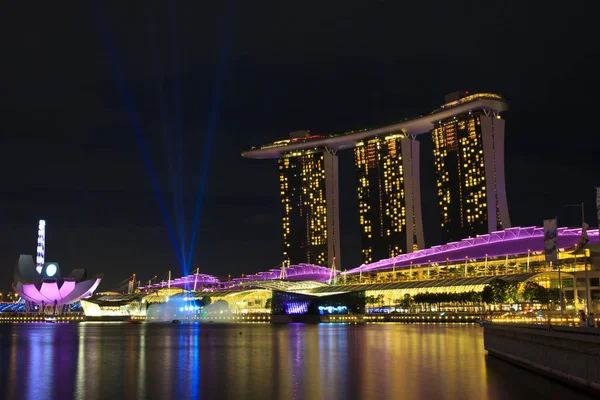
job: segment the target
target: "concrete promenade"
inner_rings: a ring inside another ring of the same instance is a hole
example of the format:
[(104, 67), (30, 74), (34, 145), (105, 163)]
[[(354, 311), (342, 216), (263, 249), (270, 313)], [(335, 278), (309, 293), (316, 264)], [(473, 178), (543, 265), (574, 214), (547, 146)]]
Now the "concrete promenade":
[(514, 324), (482, 323), (484, 330), (484, 346), (489, 355), (497, 357), (561, 381), (567, 384), (595, 394), (600, 394), (600, 329), (596, 328), (571, 327), (565, 326), (552, 326), (529, 324)]

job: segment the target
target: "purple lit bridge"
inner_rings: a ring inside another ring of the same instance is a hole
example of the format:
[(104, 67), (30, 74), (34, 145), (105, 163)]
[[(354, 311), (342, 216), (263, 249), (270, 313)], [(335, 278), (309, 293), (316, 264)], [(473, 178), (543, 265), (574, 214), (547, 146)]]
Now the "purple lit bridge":
[[(368, 264), (349, 270), (346, 274), (384, 270), (395, 268), (401, 269), (411, 265), (415, 266), (427, 264), (462, 261), (466, 259), (482, 259), (488, 257), (510, 256), (544, 251), (544, 231), (542, 227), (515, 227), (480, 236), (429, 248)], [(582, 229), (558, 228), (558, 249), (573, 248), (579, 242)], [(589, 244), (598, 242), (598, 229), (587, 231), (589, 238)]]
[[(214, 276), (205, 274), (191, 274), (184, 277), (173, 279), (169, 282), (162, 282), (140, 287), (140, 289), (145, 290), (159, 289), (168, 287), (181, 288), (188, 290), (205, 288), (218, 289), (228, 289), (238, 284), (245, 283), (281, 279), (282, 269), (271, 269), (271, 270), (254, 274), (239, 278), (235, 278), (230, 281), (221, 281)], [(328, 280), (330, 276), (330, 269), (325, 267), (308, 264), (299, 264), (285, 268), (285, 274), (283, 279), (294, 281), (305, 281), (309, 280), (313, 281), (324, 282)]]
[[(302, 280), (309, 280), (321, 282), (328, 281), (330, 274), (330, 269), (325, 267), (309, 264), (296, 264), (298, 265), (293, 265), (285, 269), (285, 276), (283, 279), (299, 281)], [(231, 281), (235, 283), (243, 283), (255, 281), (259, 281), (281, 279), (281, 269), (272, 269), (266, 272), (262, 272), (252, 275), (248, 275), (242, 278), (236, 278)]]

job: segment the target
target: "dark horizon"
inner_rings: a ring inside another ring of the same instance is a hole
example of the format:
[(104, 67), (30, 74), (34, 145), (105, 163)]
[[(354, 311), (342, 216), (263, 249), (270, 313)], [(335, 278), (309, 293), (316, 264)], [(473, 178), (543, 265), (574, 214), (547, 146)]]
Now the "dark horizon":
[[(594, 186), (598, 185), (593, 109), (599, 85), (594, 61), (599, 49), (591, 13), (576, 2), (554, 8), (511, 2), (483, 5), (436, 3), (434, 7), (384, 3), (369, 7), (361, 2), (344, 2), (342, 8), (331, 4), (292, 9), (289, 4), (273, 3), (269, 8), (232, 1), (219, 4), (167, 7), (157, 2), (112, 5), (10, 4), (2, 17), (4, 58), (0, 75), (4, 133), (0, 140), (3, 179), (0, 214), (0, 293), (8, 290), (19, 253), (36, 255), (37, 219), (47, 219), (46, 261), (58, 261), (62, 269), (87, 268), (90, 273), (106, 273), (99, 290), (111, 290), (134, 272), (143, 280), (172, 271), (176, 278), (181, 272), (152, 181), (154, 175), (175, 231), (185, 223), (185, 241), (190, 242), (199, 185), (206, 178), (192, 268), (221, 277), (271, 269), (281, 263), (280, 206), (276, 160), (249, 160), (240, 156), (242, 150), (283, 138), (297, 129), (328, 133), (378, 125), (429, 112), (443, 104), (445, 95), (457, 90), (498, 93), (507, 100), (505, 169), (509, 210), (512, 226), (540, 226), (545, 218), (558, 217), (558, 226), (581, 226), (581, 209), (567, 206), (584, 202), (586, 223), (597, 226)], [(358, 218), (351, 150), (339, 154), (343, 269), (360, 264)], [(440, 244), (430, 136), (421, 135), (421, 185), (426, 245)]]

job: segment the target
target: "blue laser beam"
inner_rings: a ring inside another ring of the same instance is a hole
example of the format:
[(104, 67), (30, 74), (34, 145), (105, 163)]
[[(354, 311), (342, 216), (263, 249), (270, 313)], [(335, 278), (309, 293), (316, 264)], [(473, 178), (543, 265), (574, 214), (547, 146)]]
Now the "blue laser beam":
[[(183, 168), (182, 131), (181, 92), (177, 48), (177, 18), (176, 1), (174, 0), (170, 3), (171, 21), (172, 57), (172, 62), (175, 82), (174, 89), (175, 111), (175, 149), (177, 165), (177, 170), (175, 175), (177, 191), (177, 208), (178, 210), (177, 221), (180, 239), (181, 252), (185, 255), (185, 206), (183, 192)], [(184, 258), (183, 272), (187, 276), (189, 266)]]
[[(163, 133), (163, 141), (167, 156), (168, 172), (176, 229), (179, 236), (179, 245), (181, 254), (185, 254), (185, 233), (184, 222), (183, 205), (179, 200), (182, 189), (178, 179), (182, 169), (176, 171), (173, 159), (181, 159), (181, 152), (178, 150), (177, 143), (173, 147), (171, 135), (177, 138), (177, 132), (173, 135), (170, 134), (168, 113), (168, 108), (165, 99), (165, 95), (163, 89), (163, 84), (164, 80), (161, 75), (160, 71), (156, 48), (153, 44), (156, 42), (156, 36), (154, 30), (150, 28), (154, 26), (151, 20), (151, 16), (149, 12), (149, 7), (146, 7), (147, 29), (151, 44), (150, 49), (152, 53), (152, 63), (153, 71), (156, 77), (157, 87), (157, 94), (159, 109), (159, 117), (161, 126)], [(184, 275), (188, 266), (182, 265)], [(175, 147), (176, 154), (174, 154), (174, 148)], [(180, 106), (178, 103), (176, 109)]]
[(213, 84), (211, 109), (206, 137), (204, 147), (202, 169), (196, 201), (192, 229), (191, 240), (189, 246), (189, 252), (186, 264), (191, 266), (202, 206), (213, 144), (223, 92), (226, 72), (226, 58), (231, 41), (232, 33), (231, 27), (237, 7), (226, 6), (226, 10), (230, 11), (225, 20), (223, 38), (219, 52), (219, 56), (216, 71), (216, 78)]
[[(171, 141), (168, 119), (168, 113), (167, 106), (163, 99), (164, 96), (162, 87), (162, 83), (158, 82), (158, 86), (159, 108), (160, 108), (159, 115), (163, 131), (163, 140), (167, 157), (169, 179), (173, 209), (175, 216), (175, 225), (179, 224), (179, 220), (178, 216), (179, 214), (177, 198), (178, 189), (174, 177), (176, 173), (174, 168), (173, 153), (173, 147)], [(180, 233), (179, 240), (180, 250), (183, 255), (184, 253), (181, 243), (184, 239)]]
[(134, 133), (137, 145), (144, 161), (154, 191), (156, 196), (168, 230), (169, 236), (176, 253), (180, 265), (184, 265), (185, 255), (180, 252), (169, 218), (152, 165), (146, 145), (142, 135), (140, 127), (134, 112), (134, 108), (127, 89), (122, 71), (119, 67), (118, 59), (111, 46), (110, 35), (102, 17), (97, 1), (94, 1), (95, 15), (97, 23), (100, 29), (104, 45), (109, 57), (113, 71), (116, 76), (120, 93), (126, 108), (130, 124)]

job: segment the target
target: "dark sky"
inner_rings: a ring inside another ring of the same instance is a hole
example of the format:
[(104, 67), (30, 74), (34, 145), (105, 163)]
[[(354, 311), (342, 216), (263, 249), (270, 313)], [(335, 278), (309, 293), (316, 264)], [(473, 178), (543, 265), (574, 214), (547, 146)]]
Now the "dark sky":
[[(19, 253), (35, 254), (37, 219), (47, 219), (47, 261), (58, 261), (63, 269), (82, 268), (105, 273), (103, 289), (113, 289), (135, 271), (143, 280), (171, 269), (176, 277), (181, 273), (152, 181), (154, 175), (174, 227), (176, 202), (185, 225), (186, 248), (191, 240), (194, 210), (202, 176), (206, 177), (192, 265), (205, 273), (234, 276), (271, 268), (280, 263), (280, 217), (276, 160), (246, 160), (239, 151), (281, 138), (297, 128), (327, 133), (391, 122), (433, 110), (443, 103), (444, 95), (458, 89), (496, 92), (507, 99), (511, 108), (506, 113), (506, 173), (509, 208), (514, 226), (540, 225), (543, 218), (558, 216), (560, 225), (579, 225), (579, 209), (564, 206), (585, 201), (587, 221), (595, 227), (594, 185), (598, 185), (598, 51), (597, 10), (580, 1), (550, 3), (546, 1), (443, 2), (363, 1), (254, 2), (234, 0), (227, 2), (30, 2), (7, 2), (0, 13), (0, 264), (0, 291), (8, 289)], [(359, 263), (358, 227), (351, 151), (341, 155), (342, 237), (343, 269)], [(436, 201), (429, 138), (423, 137), (422, 186), (426, 242), (438, 243)]]

